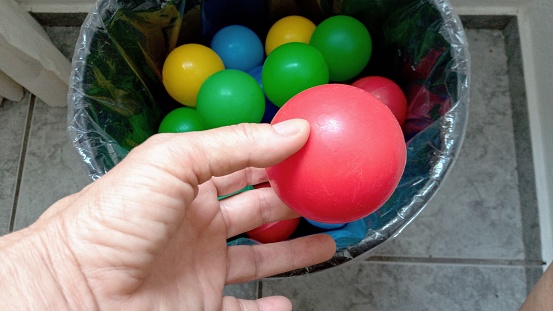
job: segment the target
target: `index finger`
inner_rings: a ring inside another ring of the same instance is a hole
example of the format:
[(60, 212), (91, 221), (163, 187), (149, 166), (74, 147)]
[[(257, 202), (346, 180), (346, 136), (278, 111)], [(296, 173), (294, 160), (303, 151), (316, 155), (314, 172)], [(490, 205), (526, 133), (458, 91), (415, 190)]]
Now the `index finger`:
[(192, 185), (199, 185), (214, 176), (223, 176), (250, 166), (257, 167), (267, 167), (275, 164), (285, 159), (300, 149), (307, 141), (309, 134), (309, 122), (299, 119), (292, 119), (274, 125), (264, 124), (242, 124), (224, 127), (211, 130), (181, 134), (174, 134), (156, 135), (135, 149), (147, 149), (144, 151), (153, 154), (149, 161), (154, 161), (157, 167)]

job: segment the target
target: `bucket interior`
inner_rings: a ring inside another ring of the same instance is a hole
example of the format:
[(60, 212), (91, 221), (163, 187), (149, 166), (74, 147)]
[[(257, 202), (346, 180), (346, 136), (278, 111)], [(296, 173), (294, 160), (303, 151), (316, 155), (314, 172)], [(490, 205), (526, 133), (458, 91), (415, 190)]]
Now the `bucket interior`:
[(161, 81), (161, 69), (166, 56), (177, 46), (186, 43), (200, 43), (208, 46), (216, 31), (227, 25), (238, 24), (246, 26), (255, 31), (263, 42), (271, 25), (281, 18), (290, 15), (302, 15), (317, 24), (328, 17), (339, 14), (352, 16), (362, 22), (370, 32), (373, 43), (372, 55), (368, 65), (352, 82), (363, 76), (376, 75), (390, 78), (402, 88), (408, 100), (408, 116), (403, 128), (407, 149), (407, 165), (399, 185), (389, 201), (377, 211), (364, 219), (367, 229), (366, 237), (356, 244), (338, 251), (332, 260), (314, 266), (287, 273), (282, 276), (308, 273), (328, 268), (353, 259), (369, 256), (380, 244), (398, 234), (424, 207), (436, 191), (454, 160), (461, 145), (468, 115), (469, 59), (464, 32), (458, 17), (452, 13), (447, 1), (439, 0), (209, 0), (200, 1), (101, 0), (89, 14), (82, 27), (73, 58), (69, 97), (69, 134), (92, 179), (97, 179), (119, 163), (131, 149), (156, 133), (162, 118), (170, 111), (180, 106), (166, 92)]

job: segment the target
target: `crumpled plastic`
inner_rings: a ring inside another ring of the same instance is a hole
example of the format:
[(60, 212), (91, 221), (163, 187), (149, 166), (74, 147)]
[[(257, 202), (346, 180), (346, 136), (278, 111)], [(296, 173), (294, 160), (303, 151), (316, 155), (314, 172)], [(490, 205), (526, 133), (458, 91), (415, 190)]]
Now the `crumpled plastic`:
[[(98, 179), (121, 161), (129, 151), (155, 133), (164, 115), (179, 105), (167, 95), (161, 82), (161, 70), (165, 56), (175, 47), (183, 43), (194, 42), (207, 44), (216, 31), (226, 25), (237, 23), (250, 27), (263, 39), (270, 26), (279, 19), (288, 15), (303, 15), (317, 24), (325, 18), (337, 14), (351, 15), (364, 23), (370, 31), (373, 41), (373, 52), (370, 63), (359, 76), (376, 75), (388, 77), (400, 85), (408, 98), (408, 116), (403, 128), (407, 145), (407, 164), (399, 185), (387, 203), (374, 213), (363, 219), (367, 227), (365, 238), (353, 245), (339, 249), (330, 261), (275, 276), (286, 277), (324, 270), (344, 263), (369, 257), (385, 242), (397, 236), (423, 209), (439, 188), (455, 160), (462, 144), (468, 116), (469, 96), (469, 61), (468, 45), (460, 19), (452, 11), (449, 2), (444, 0), (211, 0), (196, 1), (176, 0), (100, 0), (83, 23), (73, 58), (68, 99), (68, 134), (91, 178)], [(240, 237), (228, 245), (253, 244), (252, 240)]]

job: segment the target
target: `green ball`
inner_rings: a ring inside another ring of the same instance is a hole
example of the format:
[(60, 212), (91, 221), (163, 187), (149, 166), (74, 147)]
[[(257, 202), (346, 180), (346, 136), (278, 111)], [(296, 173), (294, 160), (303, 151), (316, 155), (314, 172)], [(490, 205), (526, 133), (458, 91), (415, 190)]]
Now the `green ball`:
[(208, 128), (213, 128), (242, 123), (259, 123), (262, 119), (265, 109), (265, 99), (263, 91), (255, 79), (245, 72), (233, 69), (226, 69), (218, 72), (210, 76), (201, 86), (198, 95), (196, 108), (199, 114)]
[(278, 47), (271, 52), (264, 63), (262, 71), (262, 83), (265, 93), (270, 101), (277, 106), (281, 107), (291, 98), (302, 91), (312, 87), (329, 83), (329, 71), (323, 54), (313, 46), (299, 42), (291, 42)]
[(310, 44), (320, 50), (324, 57), (328, 65), (331, 81), (342, 82), (353, 78), (363, 71), (370, 59), (372, 52), (372, 40), (369, 32), (365, 26), (359, 21), (353, 17), (341, 15), (337, 15), (326, 19), (317, 26), (311, 37)]
[(195, 131), (201, 131), (206, 129), (203, 121), (195, 109), (190, 107), (182, 107), (174, 110), (167, 114), (164, 118), (160, 124), (158, 132), (161, 133), (179, 133)]

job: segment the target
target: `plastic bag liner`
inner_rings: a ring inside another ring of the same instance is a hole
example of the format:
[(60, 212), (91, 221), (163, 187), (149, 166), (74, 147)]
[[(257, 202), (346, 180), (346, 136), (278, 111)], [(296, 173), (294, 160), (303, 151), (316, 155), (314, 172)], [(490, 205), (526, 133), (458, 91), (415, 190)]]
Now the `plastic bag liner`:
[[(364, 23), (370, 31), (373, 41), (373, 53), (369, 64), (359, 76), (376, 75), (388, 77), (400, 85), (409, 99), (408, 117), (403, 127), (407, 146), (407, 163), (404, 174), (396, 190), (384, 206), (364, 219), (367, 228), (365, 237), (358, 243), (338, 250), (332, 259), (324, 263), (276, 276), (283, 277), (309, 273), (330, 268), (352, 260), (369, 257), (378, 246), (396, 236), (418, 215), (437, 190), (454, 161), (462, 143), (468, 115), (469, 87), (469, 57), (465, 35), (459, 19), (445, 0), (228, 0), (180, 1), (174, 0), (100, 0), (88, 15), (82, 27), (73, 58), (68, 99), (69, 108), (68, 133), (92, 180), (98, 179), (121, 161), (129, 151), (155, 133), (163, 116), (178, 105), (166, 94), (161, 81), (161, 70), (164, 59), (172, 49), (180, 44), (194, 42), (208, 45), (211, 38), (218, 29), (231, 24), (241, 24), (254, 30), (263, 40), (270, 26), (280, 18), (290, 15), (303, 15), (317, 24), (325, 18), (337, 14), (350, 15)], [(253, 243), (241, 237), (231, 243), (236, 244)]]

